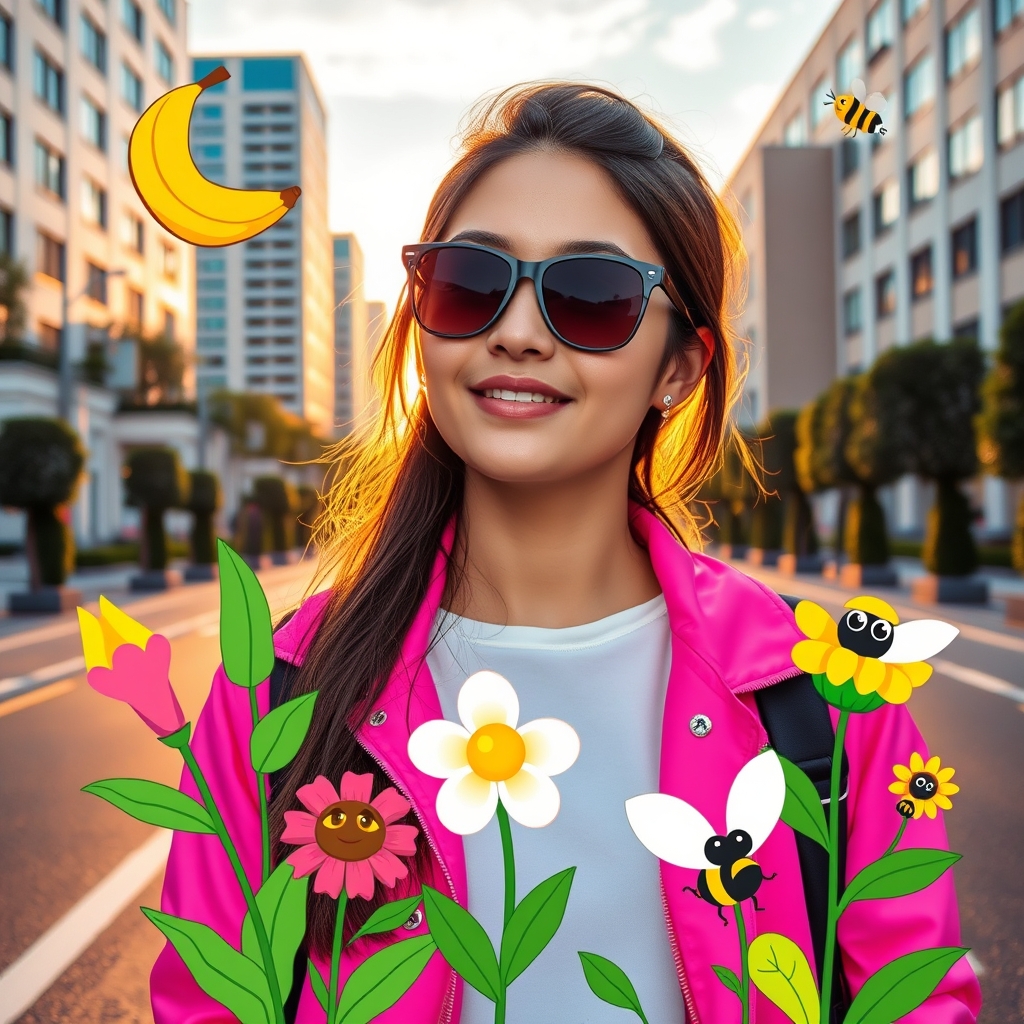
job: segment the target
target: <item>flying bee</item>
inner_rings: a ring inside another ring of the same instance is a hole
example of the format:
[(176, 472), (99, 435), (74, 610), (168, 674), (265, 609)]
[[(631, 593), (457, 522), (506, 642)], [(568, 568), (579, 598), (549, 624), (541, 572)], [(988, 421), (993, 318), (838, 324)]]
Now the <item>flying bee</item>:
[(786, 790), (784, 773), (778, 757), (773, 750), (765, 750), (742, 767), (730, 787), (725, 814), (726, 834), (719, 834), (699, 811), (681, 799), (662, 793), (645, 794), (626, 800), (626, 813), (633, 831), (648, 850), (661, 859), (676, 866), (699, 870), (696, 887), (683, 887), (717, 908), (719, 917), (728, 925), (722, 909), (750, 899), (759, 911), (756, 895), (763, 881), (773, 879), (775, 875), (766, 875), (752, 856), (770, 835), (781, 816)]
[(830, 90), (825, 106), (832, 105), (836, 115), (845, 125), (842, 134), (850, 136), (855, 135), (857, 130), (882, 135), (886, 134), (886, 130), (882, 125), (881, 115), (887, 107), (887, 101), (881, 93), (875, 93), (865, 96), (866, 87), (862, 79), (853, 79), (850, 94), (841, 94), (837, 96)]

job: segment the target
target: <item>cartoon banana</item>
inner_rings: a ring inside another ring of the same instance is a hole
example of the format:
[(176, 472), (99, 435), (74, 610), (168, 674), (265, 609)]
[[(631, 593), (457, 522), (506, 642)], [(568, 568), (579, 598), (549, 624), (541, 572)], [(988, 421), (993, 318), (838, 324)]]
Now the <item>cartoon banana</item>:
[(190, 244), (206, 247), (226, 246), (255, 236), (279, 220), (293, 207), (301, 192), (297, 185), (281, 191), (234, 189), (211, 182), (200, 173), (192, 158), (189, 146), (189, 126), (194, 104), (202, 91), (229, 78), (229, 72), (221, 65), (198, 82), (178, 87), (161, 96), (146, 109), (136, 124), (129, 141), (129, 169), (134, 186), (143, 203), (155, 219), (172, 234)]

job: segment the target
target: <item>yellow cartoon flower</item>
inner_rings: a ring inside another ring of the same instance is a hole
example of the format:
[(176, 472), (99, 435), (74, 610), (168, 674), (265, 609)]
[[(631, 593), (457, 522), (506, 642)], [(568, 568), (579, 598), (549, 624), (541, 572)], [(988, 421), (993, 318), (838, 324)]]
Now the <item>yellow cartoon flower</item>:
[(901, 625), (895, 611), (889, 604), (875, 597), (861, 596), (849, 600), (845, 606), (849, 610), (837, 624), (821, 606), (809, 601), (801, 601), (796, 608), (796, 624), (808, 639), (799, 641), (792, 650), (793, 662), (804, 671), (816, 675), (824, 674), (833, 686), (840, 687), (852, 680), (859, 695), (876, 694), (890, 704), (906, 703), (914, 688), (926, 683), (933, 669), (922, 660), (943, 650), (959, 632), (956, 628), (938, 620), (917, 620)]
[(947, 811), (953, 807), (949, 797), (959, 792), (959, 786), (949, 781), (955, 773), (955, 769), (951, 767), (942, 768), (940, 757), (932, 756), (926, 763), (916, 751), (911, 754), (908, 766), (897, 764), (892, 768), (897, 780), (888, 786), (890, 791), (913, 804), (914, 810), (913, 817), (918, 820), (924, 812), (933, 820), (937, 814), (937, 807)]

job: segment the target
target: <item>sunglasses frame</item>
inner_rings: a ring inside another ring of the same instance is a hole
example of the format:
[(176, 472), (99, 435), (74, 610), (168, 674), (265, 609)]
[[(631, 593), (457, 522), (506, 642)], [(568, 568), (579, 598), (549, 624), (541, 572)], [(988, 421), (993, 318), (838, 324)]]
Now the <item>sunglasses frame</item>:
[[(532, 280), (540, 311), (547, 327), (558, 340), (572, 348), (588, 352), (611, 352), (623, 347), (633, 338), (640, 326), (652, 291), (656, 287), (664, 287), (664, 267), (623, 256), (607, 253), (570, 253), (539, 261), (520, 260), (502, 250), (474, 243), (453, 241), (411, 244), (403, 247), (403, 259), (409, 275), (409, 304), (417, 323), (426, 332), (442, 338), (459, 339), (474, 337), (487, 331), (500, 319), (520, 281), (524, 279)], [(643, 287), (642, 303), (633, 328), (628, 337), (617, 345), (598, 348), (574, 343), (563, 336), (554, 326), (546, 308), (542, 286), (543, 275), (550, 267), (563, 261), (593, 259), (623, 264), (639, 272)], [(430, 331), (422, 321), (416, 307), (414, 281), (416, 266), (425, 253), (441, 248), (462, 248), (482, 251), (499, 257), (507, 263), (511, 271), (510, 282), (494, 314), (488, 322), (479, 329), (465, 334), (447, 334)]]

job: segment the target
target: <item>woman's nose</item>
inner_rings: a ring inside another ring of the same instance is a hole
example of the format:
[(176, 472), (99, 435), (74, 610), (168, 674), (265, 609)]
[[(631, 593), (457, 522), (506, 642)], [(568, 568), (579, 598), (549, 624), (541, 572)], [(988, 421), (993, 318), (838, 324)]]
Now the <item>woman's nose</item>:
[(510, 301), (499, 319), (487, 334), (487, 346), (493, 352), (503, 351), (512, 357), (518, 359), (531, 354), (546, 358), (553, 354), (556, 342), (543, 318), (533, 282), (523, 278), (518, 283)]

